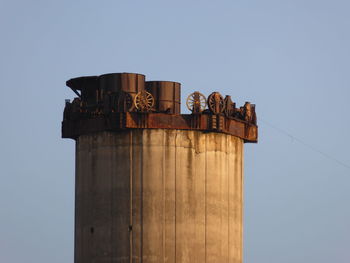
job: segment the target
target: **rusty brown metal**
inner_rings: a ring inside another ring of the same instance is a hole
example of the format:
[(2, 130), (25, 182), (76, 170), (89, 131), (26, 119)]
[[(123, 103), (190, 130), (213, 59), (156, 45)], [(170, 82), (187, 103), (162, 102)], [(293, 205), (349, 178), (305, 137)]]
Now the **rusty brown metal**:
[(228, 117), (233, 117), (235, 116), (236, 106), (234, 102), (232, 102), (231, 96), (227, 95), (226, 96), (224, 100), (225, 107), (224, 112), (225, 116)]
[(163, 112), (173, 114), (180, 114), (181, 96), (181, 84), (177, 82), (165, 81), (146, 81), (146, 90), (154, 96), (155, 100), (155, 110), (159, 112)]
[(103, 131), (116, 131), (126, 129), (138, 129), (142, 128), (155, 129), (169, 129), (192, 130), (197, 130), (205, 132), (215, 131), (233, 135), (242, 139), (246, 142), (257, 142), (258, 131), (256, 126), (241, 120), (228, 118), (221, 115), (216, 115), (202, 114), (198, 115), (192, 114), (187, 114), (177, 115), (162, 113), (147, 113), (128, 112), (124, 113), (114, 113), (107, 116), (102, 116), (91, 119), (81, 119), (77, 121), (65, 120), (62, 123), (62, 137), (75, 139), (80, 135)]
[(210, 94), (208, 98), (208, 105), (211, 112), (215, 114), (219, 114), (223, 112), (225, 108), (225, 105), (224, 100), (220, 93), (218, 92), (214, 92)]
[(62, 137), (76, 139), (81, 135), (104, 131), (117, 131), (127, 129), (169, 129), (196, 130), (206, 132), (219, 132), (233, 135), (242, 139), (246, 142), (257, 142), (258, 136), (258, 129), (256, 121), (255, 105), (248, 102), (242, 107), (236, 108), (229, 95), (224, 98), (217, 92), (213, 92), (208, 98), (209, 109), (205, 109), (207, 105), (205, 96), (199, 92), (195, 92), (189, 95), (186, 104), (193, 114), (180, 114), (180, 82), (154, 81), (145, 82), (145, 76), (141, 74), (129, 73), (115, 73), (95, 76), (75, 78), (67, 81), (67, 85), (79, 96), (72, 101), (66, 101), (63, 117), (62, 128)]
[(110, 74), (106, 74), (99, 76), (99, 87), (103, 96), (105, 94), (110, 92), (111, 93), (121, 91), (127, 92), (133, 96), (139, 92), (145, 90), (145, 75), (141, 74), (131, 73), (112, 73)]

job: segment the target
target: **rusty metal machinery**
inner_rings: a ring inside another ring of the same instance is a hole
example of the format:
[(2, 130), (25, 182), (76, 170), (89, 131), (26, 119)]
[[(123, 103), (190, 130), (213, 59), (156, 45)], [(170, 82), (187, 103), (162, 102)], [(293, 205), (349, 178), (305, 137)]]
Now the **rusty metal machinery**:
[(256, 121), (255, 105), (247, 102), (241, 108), (236, 108), (236, 105), (228, 94), (225, 98), (218, 92), (213, 92), (206, 98), (203, 94), (197, 91), (192, 93), (187, 97), (186, 105), (192, 114), (180, 114), (180, 83), (167, 81), (145, 81), (145, 76), (141, 74), (129, 73), (114, 73), (97, 76), (93, 76), (74, 78), (67, 81), (67, 85), (72, 89), (77, 96), (72, 102), (66, 101), (63, 117), (62, 128), (62, 137), (75, 139), (82, 134), (101, 131), (114, 131), (132, 128), (156, 128), (213, 131), (230, 134), (241, 138), (246, 142), (257, 142), (258, 132)]
[(153, 95), (146, 91), (141, 91), (137, 93), (134, 98), (134, 105), (137, 110), (142, 112), (146, 112), (151, 111), (151, 110), (154, 105), (154, 100)]
[(208, 103), (209, 109), (210, 109), (212, 113), (216, 114), (220, 114), (224, 111), (225, 107), (224, 99), (223, 98), (219, 92), (213, 92), (213, 93), (209, 95), (208, 99)]
[(124, 109), (126, 111), (130, 111), (132, 110), (134, 105), (133, 102), (133, 98), (131, 94), (130, 93), (122, 92), (121, 93), (119, 96), (119, 102), (118, 100), (119, 109)]
[(234, 117), (235, 115), (236, 109), (235, 104), (236, 103), (232, 102), (231, 96), (227, 95), (226, 96), (224, 100), (225, 107), (224, 112), (225, 116), (229, 118)]
[(194, 92), (187, 97), (186, 104), (188, 109), (193, 113), (200, 113), (204, 111), (207, 105), (206, 99), (204, 95), (199, 92), (195, 91), (197, 92)]

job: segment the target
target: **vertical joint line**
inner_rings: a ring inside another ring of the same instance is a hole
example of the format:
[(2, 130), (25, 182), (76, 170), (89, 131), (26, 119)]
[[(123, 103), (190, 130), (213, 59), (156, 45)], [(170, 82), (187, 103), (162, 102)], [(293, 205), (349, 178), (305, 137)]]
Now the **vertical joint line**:
[(140, 199), (141, 205), (140, 218), (141, 238), (140, 252), (141, 256), (141, 263), (143, 262), (143, 150), (144, 152), (143, 146), (143, 142), (144, 130), (142, 130), (141, 133), (141, 141), (140, 146), (141, 144), (140, 157), (141, 164), (140, 179), (140, 191), (141, 201)]
[(243, 253), (243, 217), (244, 213), (243, 209), (244, 205), (244, 196), (243, 198), (244, 192), (243, 193), (244, 183), (244, 145), (241, 139), (238, 141), (240, 142), (241, 152), (241, 191), (241, 199), (240, 197), (241, 205), (241, 221), (240, 240), (241, 247), (240, 252), (240, 258), (242, 261)]
[(131, 229), (129, 229), (130, 241), (130, 263), (132, 263), (133, 257), (133, 233), (132, 229), (133, 223), (133, 139), (132, 132), (134, 131), (130, 131), (130, 140), (129, 145), (130, 143), (129, 159), (130, 175), (129, 173), (130, 185), (129, 189), (130, 193), (130, 217), (129, 228), (131, 225)]
[(207, 262), (207, 161), (207, 151), (208, 153), (207, 144), (208, 136), (206, 133), (205, 146), (205, 262)]
[[(113, 190), (114, 184), (113, 180), (115, 175), (110, 173), (109, 172), (110, 178), (110, 194), (111, 202), (110, 217), (112, 220), (112, 222), (113, 222), (114, 218), (113, 217), (113, 209), (115, 208), (114, 205)], [(110, 241), (113, 249), (114, 239), (113, 232), (114, 234), (114, 224), (112, 223), (111, 226), (111, 231)], [(116, 152), (113, 151), (113, 160), (116, 156)], [(109, 169), (112, 170), (112, 164), (110, 163)], [(113, 256), (113, 250), (112, 251), (111, 250)], [(112, 256), (111, 258), (111, 263), (112, 261)], [(106, 132), (104, 135), (105, 136)]]
[(165, 132), (166, 131), (162, 130), (163, 134), (163, 154), (162, 159), (163, 157), (162, 164), (162, 182), (163, 194), (162, 192), (163, 198), (163, 214), (162, 212), (163, 220), (163, 231), (162, 235), (163, 241), (162, 239), (163, 251), (163, 262), (167, 261), (164, 259), (166, 258), (165, 253), (165, 229), (166, 225), (165, 218), (166, 213), (165, 204), (165, 197), (166, 199), (165, 193), (166, 195), (165, 186), (165, 146)]
[(176, 249), (177, 237), (176, 227), (177, 223), (176, 221), (177, 215), (176, 210), (176, 206), (177, 194), (176, 196), (177, 188), (176, 182), (177, 176), (177, 136), (178, 132), (179, 131), (175, 130), (175, 170), (175, 186), (174, 193), (175, 201), (174, 199), (175, 204), (174, 208), (175, 216), (175, 220), (174, 225), (175, 229), (175, 253), (174, 258), (175, 256), (175, 261), (173, 262), (176, 262), (177, 253)]
[(227, 185), (227, 194), (228, 208), (227, 206), (228, 212), (227, 216), (228, 220), (227, 223), (228, 223), (227, 227), (228, 231), (227, 240), (228, 249), (227, 253), (227, 257), (228, 263), (230, 260), (230, 186), (230, 182), (229, 163), (229, 139), (230, 137), (226, 135), (226, 167)]

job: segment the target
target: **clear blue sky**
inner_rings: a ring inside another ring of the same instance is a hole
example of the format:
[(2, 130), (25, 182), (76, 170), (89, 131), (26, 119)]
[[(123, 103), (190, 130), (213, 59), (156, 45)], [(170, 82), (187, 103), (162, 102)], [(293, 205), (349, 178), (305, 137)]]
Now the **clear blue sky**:
[(52, 263), (73, 262), (74, 182), (74, 141), (60, 139), (60, 126), (65, 99), (75, 96), (65, 85), (66, 80), (73, 77), (114, 72), (136, 72), (146, 74), (148, 80), (170, 80), (182, 82), (182, 100), (193, 91), (198, 90), (207, 95), (213, 91), (228, 94), (241, 105), (246, 101), (256, 102), (260, 132), (259, 144), (245, 144), (245, 183), (244, 258), (246, 263), (311, 263), (350, 263), (350, 169), (324, 156), (266, 124), (270, 123), (350, 166), (349, 142), (350, 54), (350, 2), (337, 0), (193, 1), (62, 1), (32, 1), (0, 0), (0, 81), (1, 93), (0, 114), (1, 118), (0, 141), (0, 263)]

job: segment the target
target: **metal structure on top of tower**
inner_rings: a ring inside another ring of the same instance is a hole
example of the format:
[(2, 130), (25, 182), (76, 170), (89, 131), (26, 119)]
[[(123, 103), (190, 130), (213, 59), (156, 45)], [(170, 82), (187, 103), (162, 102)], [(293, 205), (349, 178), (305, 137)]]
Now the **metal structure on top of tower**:
[(157, 128), (191, 130), (214, 131), (233, 135), (241, 138), (246, 142), (257, 142), (258, 132), (255, 105), (248, 102), (238, 109), (228, 94), (225, 98), (218, 92), (213, 92), (207, 98), (198, 91), (194, 92), (187, 97), (186, 105), (192, 114), (180, 114), (180, 83), (167, 81), (145, 81), (145, 76), (141, 74), (127, 73), (116, 73), (97, 76), (80, 77), (68, 80), (66, 84), (72, 89), (77, 96), (72, 102), (66, 100), (62, 130), (62, 137), (76, 139), (79, 135), (106, 130), (107, 131), (114, 131), (131, 128)]

